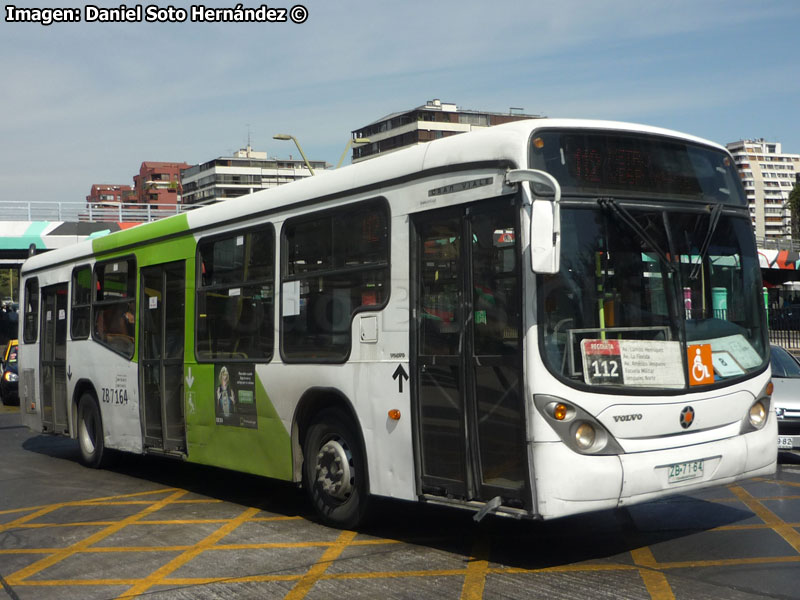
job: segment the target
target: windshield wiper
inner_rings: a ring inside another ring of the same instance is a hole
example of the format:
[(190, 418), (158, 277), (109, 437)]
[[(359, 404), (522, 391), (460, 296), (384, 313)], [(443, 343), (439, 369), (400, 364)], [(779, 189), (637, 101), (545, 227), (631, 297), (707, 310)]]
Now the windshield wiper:
[(707, 232), (699, 251), (699, 261), (693, 265), (692, 269), (688, 278), (693, 281), (697, 279), (701, 271), (702, 265), (705, 259), (710, 245), (711, 239), (717, 227), (722, 210), (722, 204), (715, 204), (710, 212), (709, 224)]
[(616, 199), (612, 198), (598, 198), (597, 201), (600, 206), (611, 211), (619, 220), (625, 224), (643, 241), (652, 249), (668, 270), (673, 275), (677, 272), (675, 267), (657, 243), (636, 220), (627, 209), (620, 205)]

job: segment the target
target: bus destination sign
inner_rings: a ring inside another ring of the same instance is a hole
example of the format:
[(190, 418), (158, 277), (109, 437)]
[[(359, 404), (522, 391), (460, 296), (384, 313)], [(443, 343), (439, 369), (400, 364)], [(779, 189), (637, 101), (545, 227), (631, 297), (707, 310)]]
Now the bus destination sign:
[(586, 383), (593, 385), (615, 385), (681, 388), (685, 386), (685, 382), (679, 342), (640, 340), (583, 339), (581, 343), (584, 379)]

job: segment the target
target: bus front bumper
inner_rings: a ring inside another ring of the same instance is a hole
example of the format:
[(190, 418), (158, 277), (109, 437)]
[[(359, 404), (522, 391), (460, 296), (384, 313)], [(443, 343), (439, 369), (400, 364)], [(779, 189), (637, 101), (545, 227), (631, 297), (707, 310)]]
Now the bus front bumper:
[(580, 455), (560, 443), (534, 443), (535, 490), (539, 515), (545, 519), (554, 518), (592, 511), (626, 506), (680, 493), (686, 493), (751, 477), (774, 474), (777, 463), (777, 427), (773, 416), (764, 429), (729, 439), (665, 450), (605, 456)]

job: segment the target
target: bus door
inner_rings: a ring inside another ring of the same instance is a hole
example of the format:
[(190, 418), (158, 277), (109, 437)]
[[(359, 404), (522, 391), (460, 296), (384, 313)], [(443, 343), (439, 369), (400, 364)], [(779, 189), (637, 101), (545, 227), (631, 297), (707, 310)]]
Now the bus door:
[(68, 434), (67, 387), (66, 365), (67, 309), (68, 287), (66, 283), (41, 288), (41, 295), (40, 385), (42, 406), (42, 422), (44, 430)]
[(185, 315), (185, 265), (184, 260), (141, 268), (140, 337), (140, 381), (141, 415), (144, 431), (145, 447), (166, 452), (185, 453), (186, 449), (183, 398), (184, 323)]
[(499, 496), (505, 505), (527, 507), (530, 502), (522, 384), (520, 252), (518, 245), (518, 210), (509, 198), (501, 198), (474, 205), (419, 214), (413, 221), (415, 242), (413, 253), (415, 334), (412, 338), (415, 380), (414, 392), (415, 432), (418, 443), (418, 465), (423, 493), (464, 499), (488, 501)]

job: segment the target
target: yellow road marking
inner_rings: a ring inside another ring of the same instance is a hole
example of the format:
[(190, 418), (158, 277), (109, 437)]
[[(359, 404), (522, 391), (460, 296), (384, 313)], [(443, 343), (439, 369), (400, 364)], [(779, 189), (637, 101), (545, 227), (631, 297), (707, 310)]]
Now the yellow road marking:
[(114, 524), (118, 521), (93, 521), (91, 522), (74, 522), (52, 523), (25, 523), (17, 524), (13, 529), (42, 529), (46, 528), (69, 527), (73, 526), (77, 527), (98, 526), (109, 526)]
[[(54, 527), (109, 526), (85, 540), (67, 548), (1, 549), (0, 554), (47, 554), (51, 555), (8, 577), (11, 585), (31, 587), (122, 585), (132, 586), (122, 597), (128, 598), (138, 595), (159, 584), (176, 585), (197, 585), (222, 582), (297, 582), (285, 598), (292, 600), (302, 600), (320, 580), (393, 579), (428, 577), (464, 577), (461, 598), (472, 600), (483, 597), (487, 574), (519, 574), (573, 572), (638, 571), (652, 600), (673, 600), (674, 595), (663, 571), (680, 568), (727, 567), (766, 564), (800, 564), (800, 556), (762, 557), (658, 563), (648, 547), (631, 551), (635, 565), (607, 563), (592, 563), (565, 565), (535, 569), (508, 567), (488, 567), (489, 541), (481, 538), (475, 540), (470, 561), (464, 569), (382, 572), (328, 573), (327, 569), (349, 545), (357, 546), (408, 543), (408, 538), (403, 541), (381, 539), (355, 540), (356, 532), (344, 532), (334, 541), (291, 542), (254, 544), (216, 544), (243, 522), (286, 521), (303, 520), (298, 516), (254, 517), (261, 511), (252, 507), (234, 519), (192, 519), (145, 521), (141, 519), (168, 504), (219, 503), (223, 501), (179, 499), (187, 491), (168, 488), (147, 492), (0, 511), (0, 514), (28, 513), (11, 522), (0, 525), (0, 532), (13, 528), (28, 529)], [(204, 578), (168, 577), (176, 570), (203, 552), (258, 549), (309, 548), (328, 548), (319, 560), (303, 575), (257, 575), (237, 577), (212, 577)], [(145, 579), (43, 580), (25, 579), (76, 553), (159, 552), (184, 552)], [(196, 545), (168, 546), (148, 546), (90, 547), (96, 543), (128, 525), (168, 525), (225, 524)], [(739, 486), (729, 486), (734, 498), (718, 500), (721, 503), (741, 501), (762, 520), (763, 524), (729, 525), (714, 528), (710, 531), (773, 529), (800, 554), (800, 535), (794, 529), (800, 525), (785, 522), (762, 503), (774, 500), (796, 500), (798, 496), (777, 496), (773, 498), (756, 498)], [(147, 504), (146, 509), (119, 522), (93, 521), (70, 523), (30, 523), (62, 507), (127, 505)], [(171, 496), (158, 501), (130, 500), (125, 499), (173, 492)], [(797, 482), (770, 481), (774, 483), (800, 486)]]
[(474, 543), (466, 570), (461, 596), (461, 600), (482, 600), (485, 586), (485, 580), (488, 568), (488, 559), (490, 547), (488, 540), (485, 535), (479, 534)]
[(726, 566), (741, 566), (765, 564), (792, 563), (800, 563), (800, 556), (781, 556), (777, 557), (761, 557), (707, 560), (679, 561), (658, 564), (660, 569), (695, 568)]
[(730, 488), (733, 493), (751, 510), (769, 526), (789, 543), (795, 551), (800, 552), (800, 534), (792, 526), (781, 519), (760, 501), (740, 486), (731, 486)]
[(40, 560), (14, 573), (6, 578), (9, 585), (15, 586), (21, 581), (77, 553), (85, 550), (97, 542), (111, 535), (144, 517), (162, 508), (174, 500), (187, 493), (186, 491), (177, 491), (169, 496), (151, 505), (145, 509), (118, 522), (88, 537), (81, 541)]
[[(308, 542), (273, 542), (238, 544), (218, 544), (208, 548), (208, 552), (265, 549), (280, 549), (325, 548), (329, 547), (336, 542), (324, 541), (312, 541)], [(185, 551), (195, 547), (191, 545), (162, 546), (94, 546), (81, 551), (85, 553), (117, 553), (140, 552), (162, 552)], [(64, 548), (35, 548), (33, 549), (0, 549), (0, 555), (9, 554), (52, 554), (62, 551)], [(365, 540), (353, 542), (349, 545), (356, 546), (390, 545), (403, 543), (396, 540), (389, 540), (379, 539), (377, 540)]]
[(322, 556), (296, 584), (285, 597), (285, 600), (302, 600), (325, 573), (327, 569), (341, 554), (346, 548), (355, 538), (358, 533), (350, 531), (343, 531), (336, 540), (325, 552)]
[[(175, 492), (177, 488), (163, 488), (161, 489), (144, 492), (140, 492), (114, 496), (62, 502), (58, 503), (13, 509), (8, 509), (0, 511), (0, 515), (31, 511), (48, 510), (48, 511), (70, 506), (93, 506), (100, 503), (107, 502), (113, 505), (113, 500), (117, 499), (134, 497), (146, 495), (152, 495)], [(143, 503), (151, 503), (151, 501), (143, 501)]]
[(647, 590), (653, 600), (674, 600), (674, 595), (668, 582), (665, 575), (658, 570), (660, 567), (657, 562), (649, 547), (644, 547), (630, 551), (635, 564), (640, 567), (639, 572)]
[(800, 487), (800, 481), (793, 481), (773, 479), (769, 479), (761, 477), (759, 478), (755, 478), (750, 481), (756, 482), (760, 482), (773, 484), (780, 485), (786, 485), (796, 487)]
[(138, 596), (163, 580), (168, 575), (193, 559), (216, 543), (260, 511), (258, 508), (249, 508), (198, 543), (154, 572), (129, 590), (120, 596), (120, 598), (130, 598)]
[[(531, 569), (512, 567), (491, 567), (487, 569), (486, 574), (512, 575), (559, 573), (633, 571), (641, 571), (641, 566), (614, 563), (592, 564), (577, 564)], [(440, 577), (465, 577), (466, 569), (453, 569), (433, 570), (342, 573), (333, 574), (325, 573), (317, 580), (356, 580)], [(202, 585), (216, 583), (227, 583), (297, 581), (306, 575), (255, 575), (236, 577), (209, 577), (205, 578), (177, 577), (166, 577), (159, 582), (164, 585)], [(741, 566), (776, 563), (800, 563), (800, 555), (787, 557), (768, 557), (748, 559), (728, 559), (709, 561), (690, 561), (658, 564), (658, 569), (669, 569), (718, 566)], [(49, 587), (64, 586), (137, 585), (143, 581), (138, 579), (58, 580), (28, 580), (18, 583), (16, 587), (28, 587), (45, 586)]]
[(216, 583), (255, 583), (278, 582), (287, 582), (296, 581), (300, 579), (303, 575), (292, 574), (290, 575), (256, 575), (236, 577), (195, 578), (168, 578), (163, 580), (162, 584), (174, 586), (187, 586), (206, 585)]
[(28, 580), (14, 583), (14, 588), (23, 587), (49, 587), (72, 586), (114, 586), (131, 585), (135, 584), (138, 580), (122, 579), (98, 579), (92, 580), (80, 579), (76, 580), (60, 579), (53, 579), (51, 580)]

